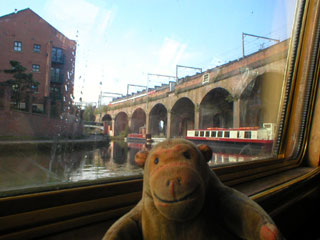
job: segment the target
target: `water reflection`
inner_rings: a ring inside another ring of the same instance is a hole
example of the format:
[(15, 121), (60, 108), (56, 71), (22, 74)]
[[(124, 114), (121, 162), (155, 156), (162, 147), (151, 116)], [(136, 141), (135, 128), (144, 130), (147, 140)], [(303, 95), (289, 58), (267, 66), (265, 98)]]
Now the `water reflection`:
[(111, 142), (108, 146), (89, 150), (52, 151), (25, 151), (5, 153), (1, 153), (0, 158), (0, 191), (6, 191), (34, 187), (43, 186), (62, 183), (75, 182), (86, 180), (93, 180), (103, 178), (110, 178), (118, 176), (142, 175), (142, 170), (135, 165), (134, 156), (139, 149), (133, 148), (129, 148), (127, 144), (123, 142)]
[[(35, 187), (53, 185), (64, 183), (73, 183), (81, 181), (101, 179), (117, 177), (141, 175), (143, 170), (136, 166), (134, 159), (136, 153), (142, 148), (149, 148), (145, 144), (137, 143), (111, 142), (108, 146), (86, 150), (80, 150), (58, 151), (54, 150), (48, 151), (21, 151), (6, 153), (1, 153), (0, 158), (0, 192)], [(247, 161), (257, 158), (247, 155), (216, 152), (220, 150), (215, 148), (212, 158), (208, 165), (213, 165)]]
[(247, 155), (241, 154), (233, 154), (221, 153), (217, 153), (213, 152), (212, 158), (209, 162), (209, 164), (210, 166), (222, 164), (238, 163), (240, 162), (251, 161), (259, 158), (260, 157)]
[(136, 166), (134, 161), (134, 157), (136, 153), (140, 149), (130, 149), (126, 143), (122, 142), (111, 142), (109, 147), (101, 148), (88, 152), (85, 156), (85, 160), (83, 165), (77, 169), (77, 172), (73, 172), (68, 181), (92, 180), (109, 177), (131, 176), (139, 174), (142, 174), (142, 169)]

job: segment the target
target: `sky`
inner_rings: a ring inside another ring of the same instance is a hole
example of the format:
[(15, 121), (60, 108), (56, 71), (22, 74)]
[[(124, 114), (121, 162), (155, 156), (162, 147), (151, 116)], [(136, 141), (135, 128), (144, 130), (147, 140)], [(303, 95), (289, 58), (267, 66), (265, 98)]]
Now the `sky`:
[[(242, 32), (277, 39), (282, 41), (290, 36), (295, 8), (295, 0), (199, 0), (195, 1), (187, 0), (9, 0), (1, 0), (0, 16), (24, 9), (30, 8), (57, 29), (69, 38), (77, 41), (77, 48), (75, 70), (75, 101), (97, 102), (100, 92), (108, 92), (103, 100), (106, 104), (115, 94), (110, 93), (126, 94), (128, 84), (132, 84), (152, 87), (175, 80), (174, 78), (158, 77), (153, 74), (176, 76), (176, 65), (199, 67), (204, 71), (242, 57)], [(275, 42), (251, 37), (245, 37), (245, 53), (250, 54)], [(195, 70), (184, 68), (179, 70), (179, 77), (196, 74)], [(129, 92), (140, 90), (142, 88), (130, 86)]]

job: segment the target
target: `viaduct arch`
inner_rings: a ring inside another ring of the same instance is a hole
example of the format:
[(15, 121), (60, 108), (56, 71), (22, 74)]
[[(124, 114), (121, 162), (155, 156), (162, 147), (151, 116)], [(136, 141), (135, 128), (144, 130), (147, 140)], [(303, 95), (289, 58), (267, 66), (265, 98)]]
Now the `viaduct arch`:
[[(121, 101), (112, 103), (105, 114), (102, 114), (103, 118), (98, 120), (104, 122), (110, 128), (114, 135), (119, 135), (128, 124), (130, 132), (137, 133), (141, 127), (146, 127), (147, 132), (155, 136), (176, 137), (185, 136), (188, 129), (192, 129), (212, 127), (233, 127), (260, 126), (265, 122), (276, 122), (279, 104), (284, 77), (283, 73), (285, 68), (287, 45), (278, 45), (283, 54), (279, 54), (279, 49), (259, 52), (241, 60), (215, 68), (188, 78), (180, 79), (174, 89), (167, 87), (157, 89), (149, 93), (141, 94), (134, 97), (130, 96)], [(203, 78), (205, 74), (209, 74), (209, 81), (204, 83)]]

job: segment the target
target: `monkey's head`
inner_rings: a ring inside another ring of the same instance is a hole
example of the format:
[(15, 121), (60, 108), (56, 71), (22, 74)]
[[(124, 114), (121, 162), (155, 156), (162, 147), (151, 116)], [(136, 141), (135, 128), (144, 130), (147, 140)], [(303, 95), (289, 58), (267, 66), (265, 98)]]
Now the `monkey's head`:
[(178, 221), (183, 221), (191, 219), (197, 215), (202, 209), (206, 195), (206, 188), (209, 176), (208, 171), (210, 171), (207, 162), (212, 158), (212, 150), (206, 145), (196, 146), (189, 141), (182, 139), (170, 139), (158, 144), (149, 151), (142, 151), (137, 153), (135, 159), (137, 165), (144, 168), (144, 182), (143, 197), (148, 198), (162, 215), (168, 219)]

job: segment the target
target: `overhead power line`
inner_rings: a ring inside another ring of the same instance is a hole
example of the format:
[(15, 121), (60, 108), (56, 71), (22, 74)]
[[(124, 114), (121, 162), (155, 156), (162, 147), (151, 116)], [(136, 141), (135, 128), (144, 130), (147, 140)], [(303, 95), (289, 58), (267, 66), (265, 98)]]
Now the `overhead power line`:
[(242, 53), (244, 58), (245, 56), (245, 50), (244, 39), (246, 36), (258, 38), (267, 40), (272, 41), (274, 41), (278, 43), (281, 41), (279, 39), (275, 39), (267, 37), (255, 35), (254, 34), (242, 33)]

